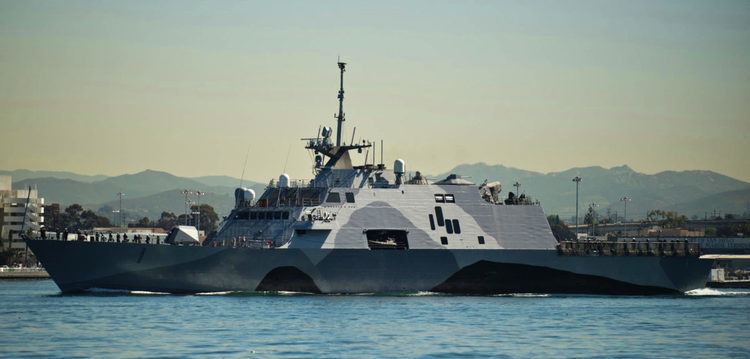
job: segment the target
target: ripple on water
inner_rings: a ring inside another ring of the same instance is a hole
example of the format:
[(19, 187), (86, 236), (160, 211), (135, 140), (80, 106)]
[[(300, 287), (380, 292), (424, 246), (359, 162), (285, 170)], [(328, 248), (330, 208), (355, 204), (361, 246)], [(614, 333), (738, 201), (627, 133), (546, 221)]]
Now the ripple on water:
[(0, 357), (45, 357), (53, 355), (63, 357), (319, 357), (592, 357), (750, 357), (750, 345), (744, 334), (750, 323), (750, 295), (746, 291), (709, 289), (686, 295), (653, 297), (563, 296), (516, 293), (502, 296), (458, 296), (427, 292), (357, 295), (316, 295), (293, 293), (214, 292), (195, 295), (168, 295), (148, 293), (92, 293), (81, 295), (62, 295), (51, 281), (9, 283), (0, 282)]

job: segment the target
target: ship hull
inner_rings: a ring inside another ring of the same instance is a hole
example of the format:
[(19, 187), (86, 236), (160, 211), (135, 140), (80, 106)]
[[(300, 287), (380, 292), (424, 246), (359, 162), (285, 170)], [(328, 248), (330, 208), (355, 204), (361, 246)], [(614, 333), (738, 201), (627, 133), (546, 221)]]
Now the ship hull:
[(30, 240), (29, 245), (62, 292), (77, 292), (95, 288), (180, 293), (231, 291), (287, 291), (321, 293), (370, 293), (428, 291), (465, 294), (540, 293), (618, 294), (659, 294), (680, 293), (705, 286), (711, 263), (691, 256), (671, 257), (641, 256), (560, 256), (553, 250), (449, 250), (283, 249), (217, 248), (210, 247), (88, 242), (66, 242), (50, 240)]

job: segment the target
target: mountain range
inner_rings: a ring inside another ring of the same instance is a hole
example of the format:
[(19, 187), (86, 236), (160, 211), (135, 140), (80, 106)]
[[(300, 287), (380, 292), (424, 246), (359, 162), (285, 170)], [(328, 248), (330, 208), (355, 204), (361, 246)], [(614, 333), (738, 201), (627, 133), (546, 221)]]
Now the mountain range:
[[(212, 205), (220, 215), (227, 214), (234, 204), (233, 193), (240, 180), (225, 176), (211, 176), (191, 178), (180, 177), (164, 172), (151, 170), (111, 177), (85, 176), (67, 172), (59, 172), (39, 171), (39, 178), (26, 169), (16, 171), (2, 171), (0, 174), (13, 176), (13, 188), (23, 188), (29, 186), (36, 187), (46, 203), (59, 203), (64, 206), (77, 203), (106, 215), (111, 215), (111, 210), (119, 208), (117, 193), (123, 192), (123, 211), (129, 219), (145, 217), (158, 218), (163, 211), (180, 214), (185, 212), (185, 197), (182, 192), (185, 189), (206, 193), (198, 198), (193, 194), (189, 195), (189, 200)], [(254, 189), (259, 194), (267, 185), (245, 180), (243, 186)], [(17, 179), (16, 172), (20, 172), (21, 181)]]
[[(624, 197), (632, 199), (626, 204), (629, 219), (643, 218), (647, 211), (654, 209), (675, 210), (690, 216), (700, 216), (713, 212), (742, 214), (750, 211), (750, 184), (712, 171), (666, 171), (654, 174), (638, 173), (626, 165), (611, 168), (595, 167), (574, 168), (560, 172), (543, 173), (484, 163), (461, 164), (446, 173), (427, 177), (438, 180), (452, 173), (456, 173), (476, 183), (499, 180), (503, 183), (503, 197), (510, 191), (516, 192), (515, 181), (520, 184), (520, 192), (539, 200), (548, 214), (558, 214), (568, 221), (575, 213), (575, 184), (571, 179), (576, 176), (582, 177), (579, 189), (579, 217), (583, 216), (590, 204), (594, 203), (598, 213), (615, 212), (622, 217), (625, 203), (619, 200)], [(198, 190), (207, 193), (198, 199), (191, 195), (189, 199), (212, 205), (220, 216), (226, 215), (233, 205), (233, 191), (241, 180), (227, 176), (180, 177), (164, 172), (151, 170), (111, 177), (81, 175), (69, 172), (16, 170), (12, 171), (0, 171), (0, 175), (12, 175), (14, 188), (22, 188), (29, 185), (36, 186), (47, 203), (59, 203), (66, 205), (77, 203), (104, 213), (110, 213), (120, 205), (116, 193), (124, 191), (123, 210), (130, 219), (143, 217), (158, 218), (162, 211), (183, 213), (186, 204), (182, 189)], [(253, 188), (259, 195), (267, 185), (263, 183), (244, 180), (244, 186)]]
[(715, 210), (722, 213), (742, 214), (750, 211), (750, 184), (715, 172), (698, 170), (684, 171), (665, 171), (654, 174), (646, 174), (637, 172), (625, 165), (607, 169), (599, 166), (573, 168), (559, 172), (542, 173), (517, 169), (500, 165), (490, 165), (483, 163), (459, 165), (447, 173), (434, 177), (441, 178), (450, 173), (462, 174), (469, 177), (473, 182), (480, 183), (486, 179), (490, 181), (499, 179), (503, 185), (503, 192), (516, 191), (513, 183), (520, 182), (520, 192), (539, 200), (547, 213), (558, 214), (566, 220), (575, 215), (576, 187), (572, 179), (577, 176), (582, 178), (579, 187), (579, 217), (587, 210), (590, 204), (595, 203), (594, 209), (599, 213), (616, 212), (621, 217), (624, 211), (625, 202), (619, 200), (625, 197), (630, 199), (627, 203), (627, 215), (629, 219), (645, 218), (646, 212), (655, 209), (676, 210), (685, 215), (703, 217), (706, 212), (710, 213)]

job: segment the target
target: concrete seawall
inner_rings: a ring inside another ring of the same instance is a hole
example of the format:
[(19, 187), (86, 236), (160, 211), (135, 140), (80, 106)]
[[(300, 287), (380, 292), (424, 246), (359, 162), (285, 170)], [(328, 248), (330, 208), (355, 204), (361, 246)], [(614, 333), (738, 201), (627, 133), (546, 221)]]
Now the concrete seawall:
[(0, 280), (5, 279), (46, 279), (50, 278), (49, 274), (45, 270), (41, 269), (15, 268), (4, 268), (0, 270)]

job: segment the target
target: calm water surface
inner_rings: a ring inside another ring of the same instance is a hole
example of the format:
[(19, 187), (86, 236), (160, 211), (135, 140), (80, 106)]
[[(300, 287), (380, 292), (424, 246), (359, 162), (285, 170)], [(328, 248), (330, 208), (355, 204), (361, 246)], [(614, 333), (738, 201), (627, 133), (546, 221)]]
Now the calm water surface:
[(268, 295), (233, 293), (185, 296), (144, 293), (97, 293), (82, 295), (61, 295), (52, 281), (0, 281), (0, 357), (237, 357), (241, 358), (294, 357), (640, 357), (664, 358), (750, 357), (750, 290), (702, 290), (692, 296), (656, 297), (550, 296), (527, 295), (484, 297), (445, 296), (422, 293), (387, 296)]

